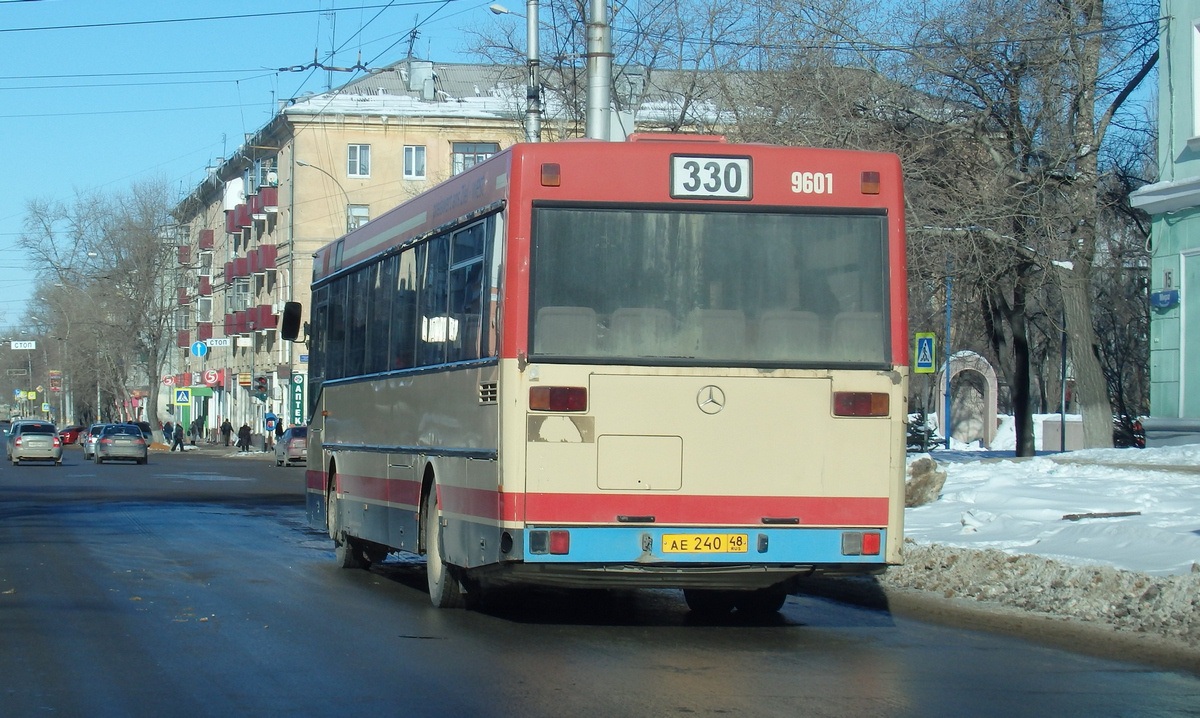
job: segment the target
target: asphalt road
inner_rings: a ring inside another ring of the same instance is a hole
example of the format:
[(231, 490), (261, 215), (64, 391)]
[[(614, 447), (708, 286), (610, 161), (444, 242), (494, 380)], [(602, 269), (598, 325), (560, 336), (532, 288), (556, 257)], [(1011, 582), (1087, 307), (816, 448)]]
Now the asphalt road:
[(516, 590), (495, 595), (483, 612), (437, 610), (429, 605), (420, 560), (391, 559), (370, 571), (337, 569), (329, 539), (304, 524), (301, 468), (278, 468), (264, 458), (228, 457), (211, 452), (151, 456), (149, 466), (83, 463), (77, 449), (69, 449), (64, 466), (0, 466), (0, 716), (651, 716), (685, 714), (754, 716), (1113, 715), (1195, 715), (1200, 704), (1200, 677), (1054, 650), (1013, 638), (940, 626), (816, 597), (791, 597), (778, 618), (764, 622), (697, 623), (677, 592), (578, 593)]

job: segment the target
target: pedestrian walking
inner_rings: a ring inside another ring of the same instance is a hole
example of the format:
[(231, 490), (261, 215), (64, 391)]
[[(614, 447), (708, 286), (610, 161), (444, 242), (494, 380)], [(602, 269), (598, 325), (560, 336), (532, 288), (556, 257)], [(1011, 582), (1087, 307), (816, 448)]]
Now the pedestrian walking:
[(220, 431), (224, 446), (226, 447), (230, 446), (231, 437), (233, 432), (233, 427), (227, 417), (220, 426)]
[(238, 438), (237, 446), (238, 446), (241, 452), (249, 451), (251, 440), (251, 429), (247, 423), (243, 423), (237, 432)]
[(184, 452), (184, 445), (183, 447), (185, 433), (182, 422), (175, 424), (173, 442), (171, 448), (172, 453), (178, 447), (179, 451)]

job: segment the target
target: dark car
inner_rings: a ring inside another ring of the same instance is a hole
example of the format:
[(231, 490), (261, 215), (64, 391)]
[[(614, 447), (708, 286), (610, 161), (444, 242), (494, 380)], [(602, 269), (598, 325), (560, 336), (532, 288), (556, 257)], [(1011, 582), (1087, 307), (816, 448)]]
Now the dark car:
[(144, 437), (148, 442), (152, 441), (152, 429), (150, 423), (143, 421), (129, 422), (139, 427), (142, 432)]
[(78, 441), (79, 435), (87, 428), (80, 425), (70, 425), (59, 430), (59, 436), (61, 441), (64, 446), (74, 444)]
[(139, 426), (132, 424), (113, 424), (105, 426), (99, 435), (94, 447), (94, 460), (96, 464), (102, 464), (105, 460), (119, 459), (132, 460), (139, 464), (146, 464), (148, 457), (148, 443)]
[(291, 465), (293, 462), (302, 463), (306, 462), (307, 454), (307, 426), (293, 426), (285, 431), (276, 443), (275, 448), (275, 457), (277, 466)]
[(50, 461), (57, 465), (62, 464), (62, 445), (55, 426), (49, 422), (30, 420), (14, 422), (7, 437), (7, 456), (14, 466), (19, 465), (24, 460)]

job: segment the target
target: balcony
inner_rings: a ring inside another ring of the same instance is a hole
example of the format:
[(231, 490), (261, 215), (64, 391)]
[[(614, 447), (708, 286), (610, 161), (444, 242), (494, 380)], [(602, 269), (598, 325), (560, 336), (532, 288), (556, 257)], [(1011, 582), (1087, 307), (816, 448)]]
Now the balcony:
[(264, 211), (268, 213), (274, 213), (278, 211), (278, 186), (264, 186), (259, 188), (259, 195), (261, 198)]
[(272, 244), (263, 244), (257, 250), (259, 271), (272, 270), (276, 268), (277, 251), (277, 246)]
[(212, 296), (213, 292), (211, 277), (207, 276), (200, 276), (198, 283), (198, 292), (199, 296), (204, 297)]
[(235, 206), (233, 211), (234, 217), (234, 221), (239, 233), (241, 228), (247, 228), (252, 226), (252, 220), (249, 208), (247, 204), (243, 203)]
[(256, 221), (264, 221), (268, 218), (263, 204), (263, 200), (261, 194), (247, 196), (248, 210), (252, 219)]
[(204, 341), (213, 337), (213, 322), (198, 322), (197, 324), (196, 337), (197, 341)]
[(198, 247), (200, 251), (210, 251), (214, 249), (215, 243), (215, 233), (213, 229), (202, 229), (199, 234)]
[(191, 263), (191, 247), (188, 245), (179, 245), (177, 248), (178, 263), (181, 265), (187, 265)]
[(185, 348), (189, 347), (191, 344), (190, 335), (190, 331), (186, 330), (179, 330), (177, 333), (177, 346)]
[(190, 304), (190, 299), (188, 289), (187, 287), (177, 287), (177, 293), (178, 303), (181, 307)]

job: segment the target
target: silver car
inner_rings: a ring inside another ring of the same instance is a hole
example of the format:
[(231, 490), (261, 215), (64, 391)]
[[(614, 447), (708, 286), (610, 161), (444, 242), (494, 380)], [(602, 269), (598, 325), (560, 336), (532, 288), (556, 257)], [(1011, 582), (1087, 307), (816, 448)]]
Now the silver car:
[(132, 460), (139, 464), (146, 464), (148, 457), (148, 445), (142, 430), (137, 425), (129, 424), (113, 424), (105, 426), (99, 435), (93, 449), (95, 464), (102, 464), (105, 460), (118, 459)]
[(15, 467), (25, 460), (51, 461), (56, 465), (62, 464), (62, 444), (57, 431), (53, 423), (42, 421), (27, 420), (13, 423), (7, 438), (7, 456)]
[(79, 443), (83, 450), (83, 456), (84, 460), (92, 460), (94, 456), (94, 448), (101, 432), (106, 427), (110, 425), (105, 423), (94, 423), (88, 427), (87, 432), (81, 432), (79, 439)]
[(285, 430), (275, 445), (275, 457), (277, 466), (291, 465), (293, 463), (305, 463), (307, 456), (307, 426), (294, 426)]

